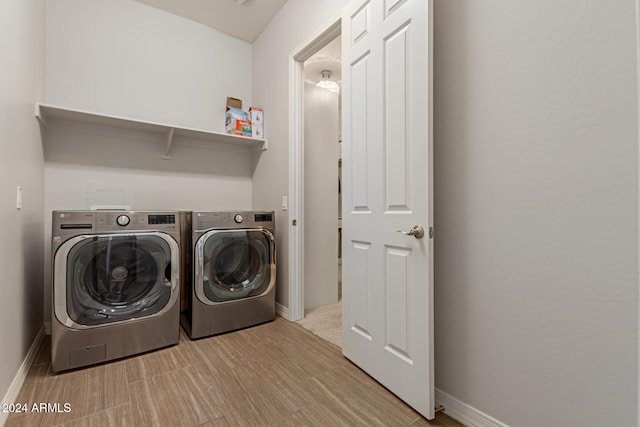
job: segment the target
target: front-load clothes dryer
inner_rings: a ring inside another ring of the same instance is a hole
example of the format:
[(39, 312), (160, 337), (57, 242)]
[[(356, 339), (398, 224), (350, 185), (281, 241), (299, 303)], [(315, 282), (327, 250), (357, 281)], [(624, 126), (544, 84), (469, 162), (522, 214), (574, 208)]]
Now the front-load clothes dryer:
[(54, 211), (52, 225), (52, 282), (53, 286), (52, 347), (52, 369), (57, 372), (124, 357), (175, 344), (179, 342), (180, 288), (180, 221), (178, 212), (106, 211)]
[(274, 212), (196, 212), (184, 216), (183, 229), (188, 231), (182, 237), (190, 240), (191, 251), (183, 255), (189, 259), (191, 277), (182, 293), (183, 301), (181, 323), (191, 338), (200, 338), (244, 328), (273, 320), (275, 316), (275, 287), (276, 275), (275, 252), (275, 229)]

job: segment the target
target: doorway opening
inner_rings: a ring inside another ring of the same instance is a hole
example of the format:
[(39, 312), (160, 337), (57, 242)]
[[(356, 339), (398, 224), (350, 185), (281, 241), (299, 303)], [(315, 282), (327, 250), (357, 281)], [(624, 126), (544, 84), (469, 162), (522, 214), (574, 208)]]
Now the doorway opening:
[(341, 347), (342, 326), (340, 237), (341, 231), (341, 179), (340, 175), (341, 157), (341, 98), (340, 94), (341, 72), (341, 38), (338, 36), (304, 62), (303, 74), (304, 78), (303, 112), (304, 130), (303, 146), (304, 156), (303, 172), (304, 208), (302, 223), (304, 227), (304, 255), (303, 259), (304, 289), (304, 317), (299, 324), (327, 340)]
[[(299, 219), (290, 236), (290, 295), (289, 314), (290, 320), (300, 321), (301, 325), (334, 344), (341, 346), (342, 327), (340, 242), (341, 228), (341, 99), (339, 87), (341, 80), (341, 20), (336, 19), (320, 30), (290, 56), (290, 62), (290, 154), (290, 173), (291, 217)], [(337, 90), (320, 86), (327, 82), (338, 83)]]

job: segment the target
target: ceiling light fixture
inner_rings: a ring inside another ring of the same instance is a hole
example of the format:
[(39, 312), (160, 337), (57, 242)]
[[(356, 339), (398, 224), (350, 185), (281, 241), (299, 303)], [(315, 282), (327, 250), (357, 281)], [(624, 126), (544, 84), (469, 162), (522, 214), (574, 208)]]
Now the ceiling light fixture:
[(327, 70), (321, 71), (321, 79), (316, 84), (316, 86), (326, 89), (333, 92), (339, 92), (339, 86), (337, 82), (331, 80), (331, 71)]

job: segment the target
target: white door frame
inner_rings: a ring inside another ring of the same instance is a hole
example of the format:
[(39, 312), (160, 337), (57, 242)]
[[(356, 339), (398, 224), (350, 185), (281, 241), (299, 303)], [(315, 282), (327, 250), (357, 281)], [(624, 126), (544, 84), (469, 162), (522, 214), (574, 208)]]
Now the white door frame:
[[(637, 101), (640, 105), (640, 0), (635, 0), (636, 12), (636, 53), (637, 75)], [(637, 426), (640, 427), (640, 320), (639, 318), (638, 333), (639, 337), (638, 344), (638, 369), (637, 388), (639, 396), (638, 395), (637, 416)], [(640, 107), (638, 110), (638, 135), (640, 135)], [(639, 284), (639, 288), (638, 307), (640, 307), (640, 281)], [(640, 166), (640, 155), (637, 162)], [(638, 141), (638, 145), (640, 148), (640, 138)], [(639, 243), (640, 241), (640, 234), (639, 236)], [(640, 222), (640, 217), (638, 219)]]
[(304, 88), (303, 63), (331, 41), (341, 34), (341, 18), (339, 14), (311, 35), (305, 42), (291, 52), (289, 56), (289, 198), (290, 218), (292, 222), (289, 237), (289, 293), (288, 316), (289, 320), (296, 321), (304, 318), (304, 184)]

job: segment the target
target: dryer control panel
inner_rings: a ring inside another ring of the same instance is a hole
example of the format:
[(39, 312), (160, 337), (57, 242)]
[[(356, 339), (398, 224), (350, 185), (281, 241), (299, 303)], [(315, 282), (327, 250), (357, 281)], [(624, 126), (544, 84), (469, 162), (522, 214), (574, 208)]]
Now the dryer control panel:
[(271, 213), (256, 213), (254, 218), (256, 223), (265, 222), (272, 222), (273, 220), (273, 214)]
[(274, 211), (247, 211), (225, 212), (194, 211), (192, 214), (193, 230), (206, 230), (212, 228), (246, 228), (259, 227), (269, 229), (275, 229)]

